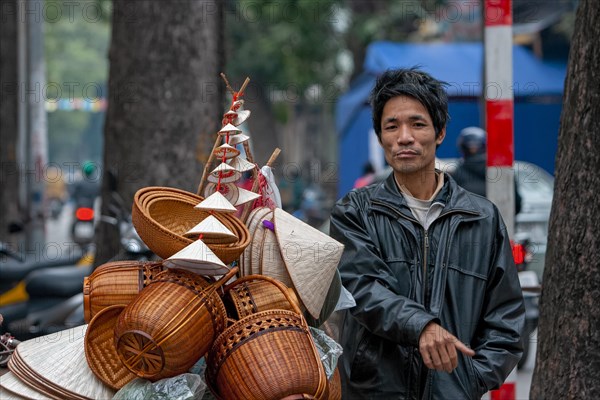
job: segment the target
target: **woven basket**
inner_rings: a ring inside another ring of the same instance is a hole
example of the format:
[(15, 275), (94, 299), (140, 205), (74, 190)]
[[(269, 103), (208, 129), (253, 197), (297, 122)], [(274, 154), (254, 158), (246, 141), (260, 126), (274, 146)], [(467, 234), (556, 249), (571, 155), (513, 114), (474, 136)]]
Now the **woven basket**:
[(116, 261), (103, 264), (96, 268), (90, 276), (84, 278), (83, 292), (84, 296), (84, 317), (86, 322), (90, 322), (93, 317), (104, 308), (116, 305), (128, 305), (153, 278), (157, 274), (162, 270), (162, 264), (157, 262), (125, 261)]
[(217, 336), (224, 330), (226, 322), (226, 310), (216, 290), (237, 272), (237, 268), (233, 268), (230, 272), (218, 281), (211, 283), (201, 276), (184, 270), (170, 269), (159, 274), (121, 313), (115, 327), (115, 336), (117, 352), (124, 365), (138, 376), (154, 381), (187, 372), (196, 361), (206, 353)]
[(333, 376), (328, 380), (328, 400), (341, 400), (342, 396), (341, 379), (339, 370), (336, 366)]
[[(194, 239), (183, 236), (186, 232), (207, 217), (211, 213), (193, 208), (204, 199), (194, 194), (173, 188), (157, 187), (149, 187), (138, 190), (135, 195), (132, 210), (132, 220), (137, 231), (148, 247), (156, 254), (162, 258), (168, 258), (193, 242)], [(239, 238), (234, 242), (226, 243), (231, 240), (206, 240), (205, 242), (208, 246), (224, 263), (228, 264), (238, 259), (250, 241), (249, 232), (243, 222), (233, 215), (221, 213), (212, 214)]]
[(328, 394), (325, 372), (307, 325), (297, 306), (289, 295), (285, 287), (278, 282), (274, 281), (286, 295), (289, 304), (294, 305), (294, 311), (282, 310), (269, 310), (252, 314), (236, 322), (229, 327), (217, 338), (207, 356), (207, 379), (210, 383), (209, 387), (218, 398), (229, 399), (260, 400), (282, 399), (288, 396), (303, 395), (309, 398), (326, 399)]
[(84, 340), (84, 346), (86, 358), (89, 366), (92, 371), (100, 380), (113, 389), (118, 390), (132, 380), (136, 378), (136, 375), (126, 368), (119, 358), (115, 346), (114, 328), (120, 314), (126, 306), (120, 305), (113, 305), (105, 308), (96, 314), (89, 323)]
[(274, 279), (267, 276), (259, 275), (251, 275), (239, 279), (224, 288), (224, 293), (223, 300), (228, 311), (229, 316), (235, 319), (240, 319), (258, 312), (276, 309), (294, 311), (296, 307), (287, 299), (292, 299), (297, 307), (299, 302), (293, 290), (281, 284), (277, 284)]

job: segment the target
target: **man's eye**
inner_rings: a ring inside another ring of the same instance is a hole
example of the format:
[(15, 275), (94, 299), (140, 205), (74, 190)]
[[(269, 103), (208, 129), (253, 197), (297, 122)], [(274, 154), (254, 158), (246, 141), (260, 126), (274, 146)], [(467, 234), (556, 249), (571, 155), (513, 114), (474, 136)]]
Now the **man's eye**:
[(388, 130), (392, 130), (396, 128), (396, 126), (394, 125), (388, 125), (390, 126), (386, 126), (385, 129)]

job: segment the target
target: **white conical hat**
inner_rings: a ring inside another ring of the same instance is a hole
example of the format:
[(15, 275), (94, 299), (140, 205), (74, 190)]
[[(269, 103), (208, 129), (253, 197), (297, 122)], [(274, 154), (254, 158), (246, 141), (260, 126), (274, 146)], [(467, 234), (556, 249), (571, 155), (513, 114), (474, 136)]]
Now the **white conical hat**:
[[(239, 196), (239, 190), (238, 186), (233, 183), (222, 183), (219, 187), (219, 191), (231, 204), (235, 204), (238, 200)], [(206, 186), (204, 192), (204, 197), (208, 197), (212, 194), (217, 190), (217, 183), (209, 182)]]
[(240, 151), (234, 147), (226, 143), (225, 143), (215, 149), (214, 154), (218, 159), (222, 159), (222, 158), (224, 154), (226, 159), (230, 159), (236, 157), (240, 154)]
[(228, 124), (221, 128), (221, 129), (218, 133), (219, 135), (224, 136), (228, 134), (233, 136), (242, 132), (240, 129), (233, 125), (229, 123)]
[(234, 101), (231, 107), (231, 108), (233, 111), (237, 111), (244, 105), (244, 101), (245, 100), (242, 99)]
[(343, 245), (325, 234), (277, 207), (274, 211), (274, 221), (276, 237), (284, 260), (295, 289), (304, 305), (313, 317), (318, 318), (343, 251)]
[(195, 206), (195, 208), (206, 210), (210, 211), (211, 210), (225, 213), (230, 212), (232, 213), (238, 211), (220, 192), (217, 191)]
[(242, 133), (229, 137), (229, 144), (233, 146), (244, 142), (250, 139), (250, 137)]
[(87, 325), (80, 326), (23, 342), (18, 345), (10, 361), (11, 365), (11, 371), (25, 383), (47, 394), (62, 394), (62, 398), (86, 398), (97, 399), (112, 398), (115, 392), (99, 380), (93, 373), (89, 367), (85, 356), (84, 341)]
[(239, 110), (236, 112), (237, 116), (233, 118), (232, 124), (237, 127), (238, 126), (245, 122), (249, 117), (252, 111), (248, 110)]
[(210, 182), (218, 182), (220, 178), (222, 183), (233, 182), (238, 181), (241, 177), (241, 172), (236, 170), (235, 168), (226, 163), (222, 163), (211, 171), (210, 175), (206, 178)]
[(238, 156), (229, 161), (229, 165), (231, 166), (236, 170), (242, 172), (250, 171), (256, 167), (256, 165), (250, 162), (244, 158), (240, 156)]
[(11, 372), (8, 372), (0, 377), (0, 399), (5, 400), (13, 400), (28, 399), (51, 400), (52, 398), (45, 395), (26, 384)]
[(234, 205), (237, 206), (244, 204), (257, 199), (261, 197), (261, 195), (245, 189), (241, 188), (238, 187), (238, 198)]
[(200, 240), (196, 240), (181, 250), (164, 261), (163, 265), (169, 268), (173, 268), (184, 269), (198, 274), (211, 276), (224, 275), (230, 270), (212, 251), (205, 243)]
[(201, 234), (203, 235), (203, 239), (207, 238), (212, 239), (221, 239), (232, 238), (237, 241), (237, 236), (232, 232), (222, 223), (213, 215), (210, 215), (185, 233), (185, 236), (189, 236), (193, 235), (197, 237), (197, 236)]

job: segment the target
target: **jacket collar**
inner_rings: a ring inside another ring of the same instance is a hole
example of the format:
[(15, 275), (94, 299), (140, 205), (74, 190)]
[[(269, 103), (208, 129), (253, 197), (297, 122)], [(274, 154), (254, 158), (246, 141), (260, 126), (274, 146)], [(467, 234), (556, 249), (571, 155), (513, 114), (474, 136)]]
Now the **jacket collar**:
[[(473, 202), (466, 190), (459, 186), (449, 174), (444, 173), (444, 185), (432, 202), (438, 202), (444, 205), (441, 215), (452, 213), (463, 213), (478, 216), (482, 214), (482, 210)], [(383, 182), (376, 186), (371, 197), (371, 208), (375, 208), (377, 204), (381, 204), (391, 208), (409, 219), (414, 219), (410, 210), (397, 186), (392, 172)]]

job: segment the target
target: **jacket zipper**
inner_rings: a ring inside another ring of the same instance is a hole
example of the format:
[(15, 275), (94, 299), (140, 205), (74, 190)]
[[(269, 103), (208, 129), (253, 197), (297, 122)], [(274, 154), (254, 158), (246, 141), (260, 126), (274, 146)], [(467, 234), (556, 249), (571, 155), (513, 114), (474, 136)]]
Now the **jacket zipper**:
[(422, 299), (424, 307), (429, 307), (426, 303), (427, 294), (428, 286), (428, 275), (427, 277), (428, 264), (427, 266), (429, 247), (429, 243), (428, 230), (424, 230), (424, 242), (423, 265), (423, 299)]

